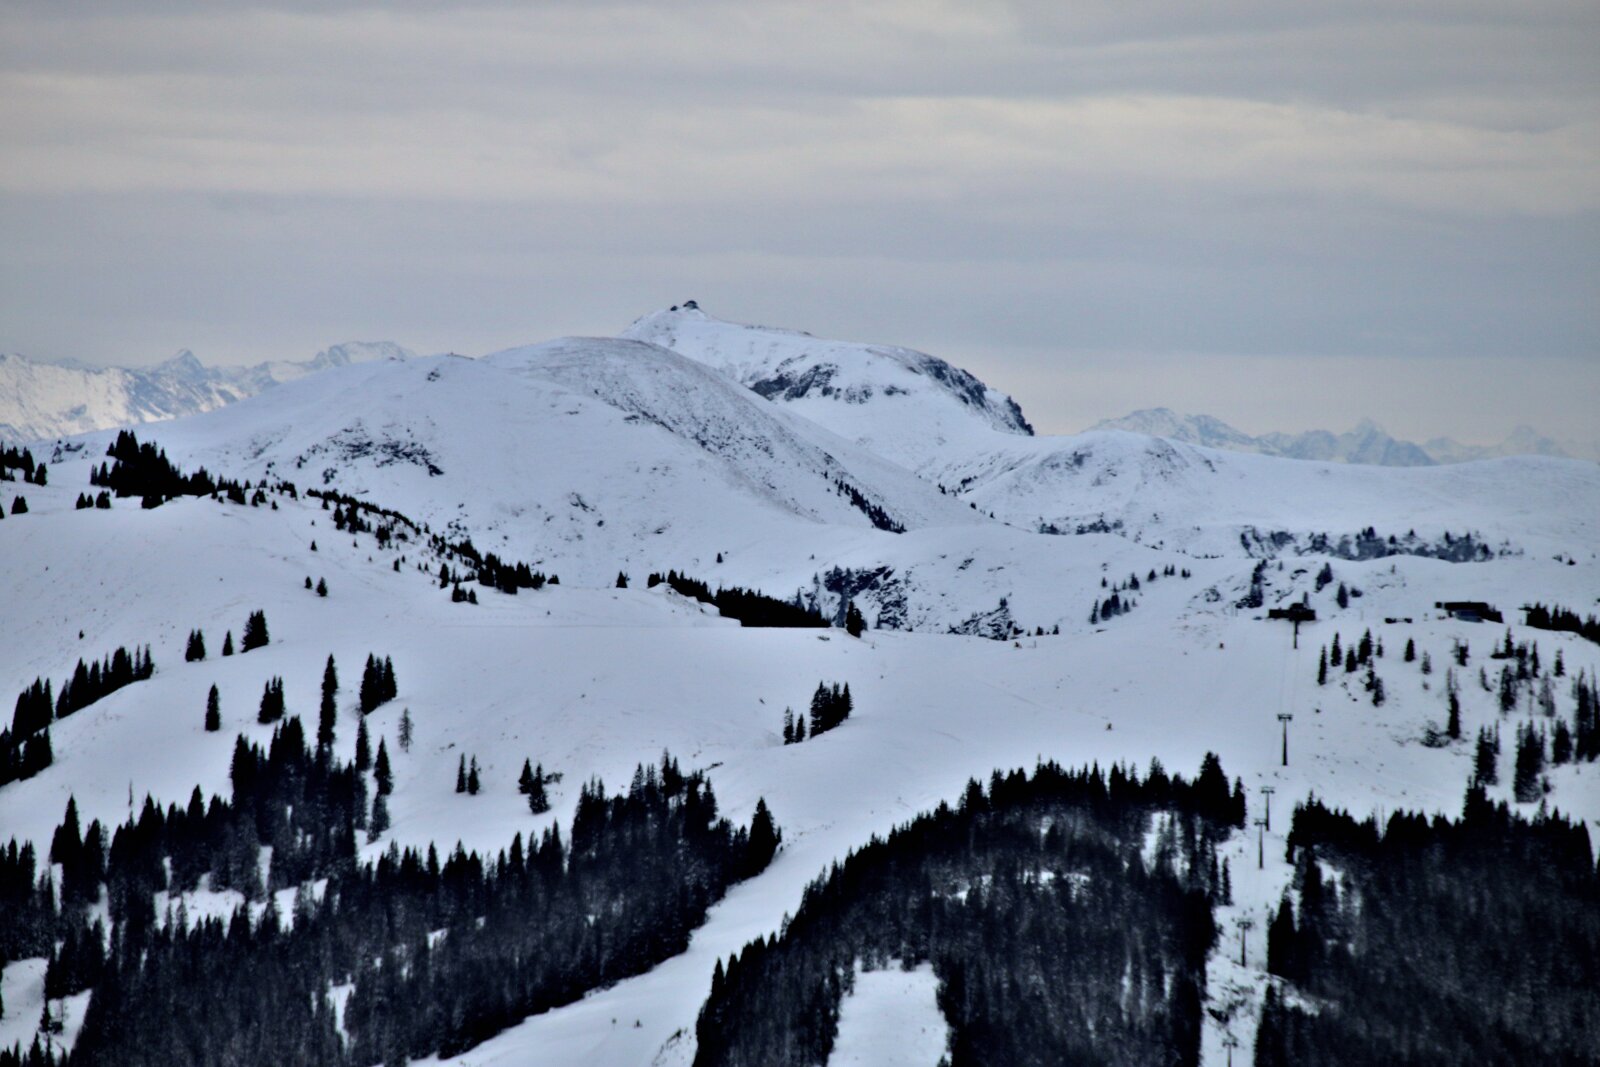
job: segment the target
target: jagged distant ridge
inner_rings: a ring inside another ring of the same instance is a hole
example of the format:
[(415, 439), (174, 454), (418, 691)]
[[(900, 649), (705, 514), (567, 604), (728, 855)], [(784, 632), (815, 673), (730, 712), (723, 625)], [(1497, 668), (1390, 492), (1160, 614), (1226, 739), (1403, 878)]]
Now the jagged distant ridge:
[(1352, 430), (1337, 434), (1326, 430), (1250, 435), (1211, 415), (1179, 413), (1159, 406), (1097, 423), (1091, 430), (1122, 430), (1218, 449), (1299, 459), (1385, 466), (1424, 466), (1521, 455), (1535, 455), (1600, 460), (1600, 447), (1570, 442), (1558, 442), (1525, 425), (1517, 427), (1504, 441), (1491, 445), (1469, 445), (1441, 436), (1422, 444), (1396, 439), (1371, 419), (1364, 419)]
[(416, 354), (391, 341), (336, 343), (307, 361), (271, 361), (243, 367), (207, 367), (187, 348), (160, 364), (148, 367), (94, 367), (70, 361), (39, 361), (22, 355), (0, 353), (0, 438), (13, 441), (35, 441), (198, 414), (253, 396), (277, 385), (334, 367), (379, 360), (407, 360)]

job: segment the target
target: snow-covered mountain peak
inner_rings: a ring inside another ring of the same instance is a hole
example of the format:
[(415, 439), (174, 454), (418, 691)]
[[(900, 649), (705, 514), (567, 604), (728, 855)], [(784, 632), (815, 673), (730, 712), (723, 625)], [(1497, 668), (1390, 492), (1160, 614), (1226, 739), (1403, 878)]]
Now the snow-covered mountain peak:
[(792, 407), (796, 412), (909, 468), (925, 472), (948, 461), (951, 452), (965, 452), (996, 433), (1028, 437), (1034, 432), (1013, 398), (992, 389), (970, 373), (927, 353), (901, 347), (830, 340), (791, 330), (717, 320), (692, 302), (638, 319), (621, 336), (666, 347), (713, 368), (773, 402)]

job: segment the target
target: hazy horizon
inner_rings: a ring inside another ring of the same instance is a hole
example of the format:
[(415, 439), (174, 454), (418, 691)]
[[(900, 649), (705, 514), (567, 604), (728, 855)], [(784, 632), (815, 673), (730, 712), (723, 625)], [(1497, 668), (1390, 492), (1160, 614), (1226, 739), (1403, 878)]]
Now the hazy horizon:
[(456, 8), (119, 0), (87, 10), (20, 2), (0, 25), (0, 351), (99, 364), (148, 364), (186, 347), (215, 365), (306, 357), (343, 337), (389, 338), (421, 351), (484, 352), (564, 334), (615, 333), (637, 316), (693, 296), (718, 316), (931, 351), (1018, 398), (1041, 430), (1064, 432), (1151, 405), (1215, 415), (1249, 432), (1346, 427), (1369, 415), (1399, 438), (1494, 442), (1522, 423), (1556, 438), (1590, 438), (1600, 369), (1600, 8), (1580, 2), (1411, 4), (1071, 6), (1033, 2), (800, 4), (482, 3)]

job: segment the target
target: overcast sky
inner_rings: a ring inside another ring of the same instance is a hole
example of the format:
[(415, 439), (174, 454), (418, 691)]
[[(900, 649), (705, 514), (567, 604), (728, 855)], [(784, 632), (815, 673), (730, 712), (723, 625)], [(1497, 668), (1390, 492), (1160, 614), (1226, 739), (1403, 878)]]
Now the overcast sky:
[(477, 6), (96, 2), (11, 2), (0, 16), (0, 350), (105, 363), (150, 363), (186, 346), (211, 363), (306, 357), (337, 340), (389, 338), (423, 351), (483, 352), (567, 333), (615, 333), (640, 314), (693, 296), (717, 316), (927, 349), (1016, 395), (1039, 429), (1067, 432), (1144, 405), (1214, 413), (1247, 430), (1343, 428), (1370, 414), (1399, 436), (1495, 440), (1521, 422), (1592, 441), (1600, 389), (1600, 4), (1517, 2), (1162, 3), (1078, 1), (817, 3), (572, 1)]

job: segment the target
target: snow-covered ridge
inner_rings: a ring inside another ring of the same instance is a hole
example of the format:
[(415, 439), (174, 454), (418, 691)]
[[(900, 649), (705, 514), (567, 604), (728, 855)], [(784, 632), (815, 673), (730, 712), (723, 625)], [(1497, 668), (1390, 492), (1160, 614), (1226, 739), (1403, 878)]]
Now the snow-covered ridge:
[(379, 360), (404, 360), (416, 357), (413, 352), (392, 342), (349, 342), (328, 347), (306, 362), (272, 361), (245, 367), (207, 367), (186, 348), (167, 361), (150, 367), (94, 367), (70, 361), (54, 362), (37, 361), (21, 355), (0, 353), (0, 437), (13, 442), (41, 440), (170, 419), (209, 411), (260, 393), (276, 385), (331, 368)]

